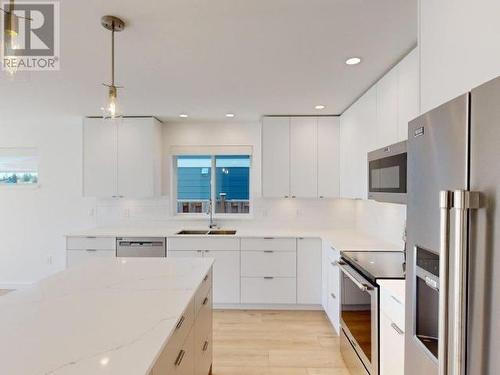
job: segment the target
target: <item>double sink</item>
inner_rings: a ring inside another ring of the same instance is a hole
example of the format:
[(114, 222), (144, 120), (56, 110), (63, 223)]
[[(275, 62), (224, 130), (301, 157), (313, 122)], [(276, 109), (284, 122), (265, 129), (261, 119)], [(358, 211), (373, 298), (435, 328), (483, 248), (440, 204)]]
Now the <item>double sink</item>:
[(178, 235), (234, 235), (236, 234), (236, 230), (182, 230), (176, 233)]

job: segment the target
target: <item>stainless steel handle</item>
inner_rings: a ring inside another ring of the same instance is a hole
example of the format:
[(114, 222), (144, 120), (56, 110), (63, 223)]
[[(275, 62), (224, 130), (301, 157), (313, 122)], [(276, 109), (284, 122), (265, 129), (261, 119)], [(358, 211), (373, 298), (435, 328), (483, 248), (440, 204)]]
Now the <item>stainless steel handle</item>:
[(207, 341), (205, 341), (203, 346), (202, 351), (206, 351), (208, 348), (209, 342)]
[(289, 196), (288, 195), (284, 195), (284, 198), (288, 198)]
[(391, 323), (391, 327), (400, 335), (403, 335), (404, 333), (405, 332), (401, 330), (395, 323)]
[(185, 319), (185, 318), (183, 315), (178, 322), (176, 326), (176, 330), (177, 329), (181, 328), (182, 325)]
[(447, 286), (448, 274), (448, 262), (449, 242), (450, 238), (449, 231), (450, 212), (452, 196), (450, 191), (440, 191), (440, 242), (439, 273), (440, 277), (439, 284), (439, 327), (438, 353), (439, 363), (439, 375), (447, 375), (448, 353), (448, 290)]
[(208, 279), (209, 275), (208, 274), (204, 277), (203, 282), (206, 282)]
[(94, 236), (86, 236), (87, 239), (95, 239), (98, 237)]
[(402, 304), (402, 302), (394, 296), (393, 295), (390, 296), (391, 298), (392, 299), (397, 303), (400, 304)]
[(86, 249), (87, 252), (95, 252), (98, 250), (96, 249)]
[(456, 190), (453, 194), (453, 207), (455, 211), (454, 257), (454, 289), (453, 300), (454, 308), (453, 329), (452, 374), (455, 375), (461, 375), (465, 374), (465, 365), (466, 355), (465, 351), (466, 343), (466, 312), (467, 282), (466, 278), (467, 270), (467, 236), (468, 218), (469, 210), (479, 208), (479, 193), (461, 190)]
[(331, 262), (331, 265), (334, 267), (338, 265), (338, 263), (336, 260), (335, 262)]
[(273, 237), (265, 237), (262, 239), (267, 240), (272, 240), (275, 238)]
[(334, 293), (330, 293), (331, 297), (334, 299), (336, 299), (336, 297)]
[(343, 273), (351, 279), (351, 280), (360, 290), (365, 291), (372, 289), (371, 287), (357, 280), (349, 271), (345, 266), (346, 264), (342, 262), (337, 262), (337, 265)]
[(270, 250), (265, 250), (264, 253), (274, 253), (274, 251)]
[(204, 297), (206, 298), (204, 299), (202, 304), (205, 305), (208, 303), (209, 299), (208, 297)]
[(185, 351), (184, 350), (180, 350), (180, 351), (174, 363), (175, 366), (179, 366), (182, 362), (183, 359), (185, 355)]
[(274, 278), (275, 277), (271, 277), (267, 276), (263, 278), (266, 280), (273, 280)]

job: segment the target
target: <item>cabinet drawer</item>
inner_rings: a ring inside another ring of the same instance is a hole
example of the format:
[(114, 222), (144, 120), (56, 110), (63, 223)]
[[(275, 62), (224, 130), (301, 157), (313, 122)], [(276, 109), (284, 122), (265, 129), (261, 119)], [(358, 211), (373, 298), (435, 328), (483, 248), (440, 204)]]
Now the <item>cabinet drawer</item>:
[(116, 250), (116, 237), (67, 237), (66, 244), (67, 250)]
[(206, 250), (225, 250), (232, 251), (241, 249), (240, 248), (239, 238), (221, 238), (193, 237), (188, 238), (182, 237), (171, 237), (167, 239), (167, 250), (185, 250), (189, 251)]
[(241, 273), (242, 277), (263, 277), (267, 276), (282, 277), (296, 277), (296, 252), (287, 252), (267, 250), (268, 251), (242, 251), (241, 256)]
[(243, 277), (241, 280), (241, 299), (242, 303), (265, 304), (296, 304), (296, 278), (263, 278), (265, 277), (253, 278)]
[(199, 317), (196, 321), (195, 326), (194, 352), (195, 354), (195, 375), (208, 375), (212, 364), (212, 360), (213, 350), (212, 345), (213, 341), (212, 332), (212, 315), (211, 308), (204, 311), (205, 308), (203, 308)]
[(381, 312), (385, 313), (390, 320), (395, 323), (398, 327), (404, 331), (405, 323), (405, 308), (403, 303), (389, 292), (386, 288), (380, 288), (380, 308)]
[(283, 251), (296, 251), (296, 238), (283, 238), (265, 237), (263, 238), (245, 238), (241, 239), (241, 250), (243, 251), (247, 250), (254, 251), (262, 250)]
[(209, 271), (203, 280), (195, 295), (195, 316), (197, 317), (201, 308), (204, 306), (211, 306), (212, 302), (211, 285), (212, 287), (212, 271)]
[(404, 357), (405, 335), (402, 331), (403, 327), (395, 326), (391, 319), (389, 319), (385, 313), (381, 313), (380, 318), (380, 375), (399, 375), (404, 373)]
[(193, 375), (195, 368), (195, 361), (194, 338), (194, 329), (191, 329), (185, 341), (178, 351), (174, 352), (172, 358), (173, 360), (166, 375)]

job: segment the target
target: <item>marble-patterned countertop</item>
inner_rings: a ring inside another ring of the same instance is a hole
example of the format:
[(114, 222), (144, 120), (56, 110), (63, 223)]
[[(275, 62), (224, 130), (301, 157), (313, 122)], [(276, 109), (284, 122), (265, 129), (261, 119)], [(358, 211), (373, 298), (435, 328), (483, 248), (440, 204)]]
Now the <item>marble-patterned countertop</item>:
[[(229, 237), (245, 238), (258, 237), (292, 237), (315, 238), (321, 238), (339, 251), (403, 251), (402, 246), (388, 242), (383, 239), (362, 232), (349, 229), (339, 229), (331, 230), (327, 229), (293, 228), (274, 228), (253, 226), (251, 227), (235, 227), (228, 228), (237, 230), (236, 236), (226, 236)], [(68, 236), (115, 237), (169, 237), (178, 236), (176, 233), (183, 229), (199, 229), (208, 230), (206, 226), (193, 225), (187, 222), (182, 226), (168, 226), (164, 227), (158, 226), (128, 227), (99, 227), (88, 230), (79, 231), (68, 233)], [(188, 237), (197, 237), (192, 235), (187, 236)]]
[(58, 273), (43, 280), (29, 288), (10, 293), (0, 298), (0, 374), (19, 375), (92, 375), (96, 374), (139, 375), (148, 374), (168, 340), (183, 312), (212, 265), (213, 260), (205, 258), (146, 258), (108, 259), (100, 258)]

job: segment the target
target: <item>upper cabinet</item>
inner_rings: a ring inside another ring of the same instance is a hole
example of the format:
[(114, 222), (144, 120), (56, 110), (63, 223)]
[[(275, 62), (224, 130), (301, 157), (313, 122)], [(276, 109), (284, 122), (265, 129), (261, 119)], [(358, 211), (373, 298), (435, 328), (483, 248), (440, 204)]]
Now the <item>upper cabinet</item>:
[(334, 197), (339, 197), (340, 179), (340, 160), (339, 156), (340, 150), (340, 117), (319, 117), (317, 127), (317, 159), (318, 177), (317, 181), (318, 185), (317, 189), (319, 198)]
[(316, 198), (318, 194), (317, 186), (318, 166), (317, 143), (317, 118), (313, 117), (292, 117), (290, 121), (290, 193), (292, 198), (298, 197), (305, 198)]
[(116, 121), (105, 121), (99, 118), (88, 118), (84, 120), (83, 129), (83, 196), (103, 198), (147, 198), (160, 195), (161, 177), (161, 125), (155, 118), (126, 118)]
[(338, 197), (339, 189), (339, 122), (338, 117), (264, 117), (262, 124), (262, 189), (263, 197), (270, 198), (331, 198)]
[(275, 198), (288, 198), (290, 193), (290, 118), (286, 117), (267, 117), (263, 119), (262, 134), (262, 193), (264, 197)]
[(367, 154), (371, 151), (407, 139), (408, 122), (419, 115), (418, 50), (415, 49), (381, 79), (356, 102), (341, 115), (340, 158), (340, 197), (345, 198), (352, 198), (367, 199)]

